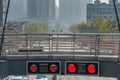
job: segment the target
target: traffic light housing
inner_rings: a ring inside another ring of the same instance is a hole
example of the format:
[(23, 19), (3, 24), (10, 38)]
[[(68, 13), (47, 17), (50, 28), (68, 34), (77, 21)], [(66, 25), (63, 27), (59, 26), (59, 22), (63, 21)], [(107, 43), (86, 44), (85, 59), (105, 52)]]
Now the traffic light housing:
[(61, 72), (61, 65), (59, 61), (28, 61), (27, 64), (27, 74), (60, 74)]
[(75, 74), (78, 75), (76, 74), (81, 75), (99, 75), (99, 62), (90, 62), (82, 61), (84, 62), (80, 61), (66, 61), (65, 64), (65, 74), (73, 74), (71, 75)]

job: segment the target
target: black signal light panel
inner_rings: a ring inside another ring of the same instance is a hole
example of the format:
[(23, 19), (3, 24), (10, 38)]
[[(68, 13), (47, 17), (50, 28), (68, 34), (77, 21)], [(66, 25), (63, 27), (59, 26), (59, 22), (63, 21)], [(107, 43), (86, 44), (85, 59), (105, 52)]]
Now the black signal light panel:
[(99, 75), (99, 62), (93, 62), (79, 61), (66, 61), (65, 64), (65, 74), (73, 74), (86, 75)]
[(61, 65), (59, 61), (28, 61), (26, 65), (27, 70), (26, 68), (27, 71), (27, 74), (61, 74)]

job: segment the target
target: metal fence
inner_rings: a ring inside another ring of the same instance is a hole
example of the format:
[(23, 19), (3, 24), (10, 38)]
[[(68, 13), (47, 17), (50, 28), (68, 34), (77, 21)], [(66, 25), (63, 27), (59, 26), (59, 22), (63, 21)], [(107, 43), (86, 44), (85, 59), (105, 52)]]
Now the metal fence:
[(119, 54), (120, 46), (120, 34), (96, 34), (92, 33), (94, 34), (5, 34), (4, 44), (3, 51), (3, 55), (20, 55), (37, 54), (68, 54), (89, 55), (117, 55)]

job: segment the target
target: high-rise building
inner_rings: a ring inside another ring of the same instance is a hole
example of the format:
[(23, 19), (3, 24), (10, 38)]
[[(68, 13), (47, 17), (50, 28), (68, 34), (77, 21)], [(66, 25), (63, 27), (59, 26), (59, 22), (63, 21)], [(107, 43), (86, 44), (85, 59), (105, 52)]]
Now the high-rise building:
[(35, 22), (33, 21), (37, 22), (36, 21), (40, 23), (47, 23), (50, 21), (48, 20), (55, 19), (55, 0), (28, 0), (27, 3), (27, 12), (28, 18), (31, 20), (29, 21)]
[(82, 22), (86, 22), (86, 11), (87, 3), (90, 3), (88, 2), (92, 3), (93, 0), (59, 0), (59, 24), (64, 26), (68, 26), (75, 23)]
[(12, 21), (17, 20), (19, 20), (26, 17), (25, 11), (24, 8), (25, 10), (24, 6), (25, 8), (24, 4), (25, 0), (11, 0), (10, 5), (9, 11), (8, 18), (9, 21), (14, 20)]
[[(109, 19), (108, 18), (112, 20), (115, 20), (116, 18), (116, 16), (114, 6), (112, 2), (112, 0), (109, 0), (109, 1), (108, 5), (107, 3), (102, 3), (100, 2), (99, 4), (95, 4), (97, 3), (95, 2), (91, 4), (88, 4), (87, 7), (87, 21), (89, 22), (93, 22), (94, 21), (99, 17), (100, 17), (105, 20)], [(120, 9), (120, 3), (117, 3), (117, 0), (116, 1), (116, 5), (118, 10)], [(120, 16), (120, 11), (118, 11), (118, 12), (119, 18)], [(96, 1), (97, 1), (98, 0), (96, 0)]]
[[(113, 4), (113, 0), (109, 0), (109, 4)], [(115, 3), (118, 3), (118, 0), (115, 0)]]
[(0, 0), (0, 27), (4, 26), (3, 25), (3, 24), (5, 17), (6, 12), (6, 8), (7, 4), (6, 6), (6, 0)]
[(53, 19), (51, 20), (55, 19), (55, 14), (56, 16), (55, 9), (56, 5), (55, 4), (55, 0), (49, 0), (49, 19)]
[(0, 28), (3, 24), (3, 5), (2, 7), (3, 0), (0, 0)]
[(30, 18), (35, 18), (36, 16), (36, 1), (38, 0), (27, 0), (27, 17)]

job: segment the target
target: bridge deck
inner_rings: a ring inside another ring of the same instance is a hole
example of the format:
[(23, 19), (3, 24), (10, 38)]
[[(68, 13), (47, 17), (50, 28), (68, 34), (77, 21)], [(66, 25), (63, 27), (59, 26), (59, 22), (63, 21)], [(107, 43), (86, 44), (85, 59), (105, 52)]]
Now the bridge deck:
[(72, 59), (70, 58), (77, 60), (93, 60), (95, 59), (100, 60), (113, 61), (117, 61), (119, 57), (120, 51), (120, 34), (98, 34), (94, 33), (92, 34), (5, 34), (4, 44), (2, 56), (7, 59), (44, 59), (64, 59), (62, 60), (68, 59)]
[(113, 61), (117, 62), (119, 60), (119, 56), (117, 55), (106, 55), (102, 54), (98, 55), (89, 54), (81, 53), (83, 54), (76, 53), (72, 54), (74, 53), (36, 53), (32, 54), (34, 53), (25, 54), (21, 53), (23, 54), (18, 53), (18, 54), (4, 55), (3, 56), (4, 59), (9, 60), (78, 60), (93, 61)]

